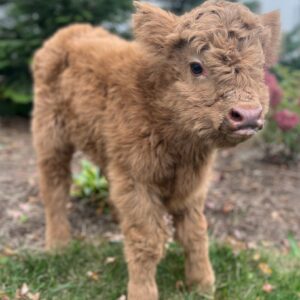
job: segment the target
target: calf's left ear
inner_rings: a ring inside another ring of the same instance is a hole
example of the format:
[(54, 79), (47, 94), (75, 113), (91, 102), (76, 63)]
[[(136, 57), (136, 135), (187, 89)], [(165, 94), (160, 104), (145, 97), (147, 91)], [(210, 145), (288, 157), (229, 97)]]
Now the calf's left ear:
[(276, 63), (278, 56), (280, 48), (281, 35), (280, 16), (280, 14), (278, 10), (265, 14), (261, 16), (261, 20), (264, 27), (265, 28), (263, 36), (261, 38), (262, 45), (265, 56), (265, 60), (267, 65), (270, 66)]
[(141, 42), (145, 45), (155, 54), (163, 54), (167, 46), (167, 38), (174, 30), (177, 24), (177, 19), (178, 17), (171, 13), (163, 10), (159, 8), (148, 4), (135, 1), (134, 5), (136, 8), (136, 12), (133, 16), (133, 22), (134, 32), (137, 40)]

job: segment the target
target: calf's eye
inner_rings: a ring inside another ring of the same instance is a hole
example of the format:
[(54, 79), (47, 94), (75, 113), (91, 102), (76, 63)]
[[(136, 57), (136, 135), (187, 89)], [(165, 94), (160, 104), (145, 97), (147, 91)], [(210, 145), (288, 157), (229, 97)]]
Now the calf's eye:
[(190, 62), (190, 67), (191, 71), (194, 76), (201, 76), (199, 75), (203, 74), (204, 70), (201, 64), (197, 62), (192, 62), (191, 64)]

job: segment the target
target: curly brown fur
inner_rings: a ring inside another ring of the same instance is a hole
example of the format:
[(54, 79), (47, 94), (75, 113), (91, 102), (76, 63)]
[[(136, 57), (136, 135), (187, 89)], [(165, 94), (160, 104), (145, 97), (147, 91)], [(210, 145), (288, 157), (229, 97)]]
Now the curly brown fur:
[[(277, 11), (260, 17), (241, 5), (222, 1), (207, 1), (203, 5), (180, 17), (147, 4), (136, 3), (137, 10), (134, 16), (135, 41), (129, 42), (115, 36), (100, 28), (94, 28), (88, 25), (73, 25), (59, 31), (35, 54), (33, 68), (35, 84), (35, 103), (32, 127), (40, 177), (40, 187), (45, 206), (46, 222), (46, 245), (51, 249), (65, 245), (70, 240), (70, 226), (67, 218), (66, 205), (70, 184), (70, 161), (75, 150), (82, 150), (105, 172), (110, 184), (110, 197), (120, 216), (121, 228), (125, 238), (125, 252), (129, 273), (128, 300), (158, 300), (158, 292), (155, 281), (156, 268), (164, 253), (167, 231), (164, 214), (173, 215), (177, 238), (187, 253), (185, 270), (187, 282), (201, 293), (212, 292), (214, 283), (214, 274), (209, 260), (206, 222), (203, 210), (214, 153), (217, 148), (233, 146), (245, 140), (248, 136), (238, 136), (231, 131), (226, 122), (230, 109), (240, 105), (245, 110), (262, 106), (262, 120), (268, 109), (268, 93), (264, 81), (264, 65), (274, 62), (279, 38), (279, 17)], [(201, 62), (206, 71), (205, 76), (194, 76), (190, 69), (190, 63), (195, 60)]]

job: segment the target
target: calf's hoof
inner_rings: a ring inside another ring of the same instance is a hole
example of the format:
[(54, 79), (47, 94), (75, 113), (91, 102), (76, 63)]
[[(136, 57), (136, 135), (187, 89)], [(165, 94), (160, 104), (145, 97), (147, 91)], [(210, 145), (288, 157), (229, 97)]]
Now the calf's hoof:
[(211, 272), (210, 273), (205, 279), (205, 281), (203, 277), (201, 281), (190, 283), (188, 283), (189, 290), (193, 291), (204, 299), (214, 300), (215, 290), (215, 279), (214, 274), (215, 273)]
[(53, 232), (47, 231), (46, 234), (46, 250), (49, 251), (58, 251), (68, 246), (71, 240), (71, 238), (70, 229), (67, 227), (63, 228), (58, 229), (60, 230), (51, 231)]
[(142, 287), (139, 285), (129, 284), (128, 291), (128, 300), (157, 300), (159, 299), (157, 287), (155, 286), (148, 286), (146, 285)]
[(209, 286), (205, 286), (201, 285), (202, 286), (197, 285), (196, 286), (192, 286), (190, 289), (193, 291), (203, 299), (208, 300), (214, 300), (215, 298), (215, 286), (213, 285)]

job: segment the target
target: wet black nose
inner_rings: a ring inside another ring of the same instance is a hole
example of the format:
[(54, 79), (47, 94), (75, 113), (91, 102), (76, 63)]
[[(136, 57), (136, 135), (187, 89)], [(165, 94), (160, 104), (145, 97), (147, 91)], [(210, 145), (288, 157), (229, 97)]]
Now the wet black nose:
[(228, 120), (233, 130), (237, 130), (246, 128), (250, 128), (259, 130), (263, 128), (263, 119), (261, 118), (262, 112), (262, 107), (236, 107), (231, 109), (227, 117)]

